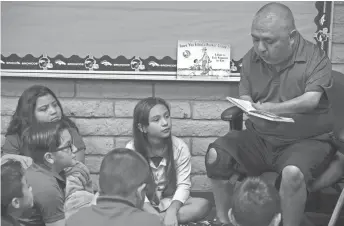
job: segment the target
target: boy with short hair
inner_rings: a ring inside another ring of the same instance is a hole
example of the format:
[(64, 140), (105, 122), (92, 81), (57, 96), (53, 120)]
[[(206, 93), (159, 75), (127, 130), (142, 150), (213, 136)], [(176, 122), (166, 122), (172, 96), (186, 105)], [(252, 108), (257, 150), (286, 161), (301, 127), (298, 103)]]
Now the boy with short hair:
[(228, 211), (228, 216), (231, 222), (235, 226), (278, 226), (281, 221), (281, 208), (280, 197), (278, 192), (272, 184), (268, 184), (258, 177), (249, 177), (242, 182), (237, 188), (234, 193), (233, 198), (233, 204), (232, 208)]
[(142, 210), (146, 193), (146, 184), (150, 174), (150, 170), (147, 162), (138, 152), (125, 148), (118, 148), (107, 153), (102, 161), (99, 174), (99, 184), (100, 190), (96, 205), (89, 206), (81, 209), (67, 220), (67, 226), (92, 226), (96, 225), (101, 226), (135, 226), (139, 225), (160, 226), (161, 224), (158, 216), (145, 212)]
[(1, 226), (18, 226), (20, 225), (17, 219), (21, 216), (24, 211), (33, 206), (33, 199), (32, 188), (28, 183), (25, 174), (24, 169), (21, 164), (21, 162), (9, 159), (4, 161), (2, 158), (1, 163)]

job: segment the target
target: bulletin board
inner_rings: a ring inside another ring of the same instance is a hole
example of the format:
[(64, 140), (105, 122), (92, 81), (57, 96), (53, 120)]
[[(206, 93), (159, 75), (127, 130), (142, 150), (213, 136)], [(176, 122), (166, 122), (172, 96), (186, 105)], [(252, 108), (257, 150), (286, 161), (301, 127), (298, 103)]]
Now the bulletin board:
[[(59, 77), (64, 78), (119, 79), (175, 80), (177, 63), (176, 56), (178, 40), (207, 40), (231, 45), (231, 71), (233, 79), (229, 81), (238, 81), (243, 56), (253, 46), (250, 34), (251, 23), (254, 15), (266, 2), (242, 2), (235, 2), (1, 2), (1, 76)], [(297, 29), (305, 38), (317, 44), (330, 55), (330, 41), (332, 13), (332, 2), (310, 2), (284, 2), (294, 14)]]

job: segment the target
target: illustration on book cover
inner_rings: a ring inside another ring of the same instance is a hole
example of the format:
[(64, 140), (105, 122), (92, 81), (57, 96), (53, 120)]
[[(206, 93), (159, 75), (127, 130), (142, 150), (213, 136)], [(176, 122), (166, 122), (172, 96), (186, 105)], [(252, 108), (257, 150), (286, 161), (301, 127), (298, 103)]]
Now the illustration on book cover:
[(177, 76), (181, 78), (184, 77), (193, 78), (205, 78), (203, 77), (214, 78), (229, 77), (230, 75), (231, 60), (230, 55), (230, 45), (223, 44), (204, 41), (178, 41), (177, 64)]

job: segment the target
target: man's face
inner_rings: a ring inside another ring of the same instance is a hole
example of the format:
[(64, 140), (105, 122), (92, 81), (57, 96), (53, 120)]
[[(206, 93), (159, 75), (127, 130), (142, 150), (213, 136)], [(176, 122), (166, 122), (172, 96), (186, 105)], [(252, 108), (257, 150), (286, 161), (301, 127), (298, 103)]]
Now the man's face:
[(271, 18), (257, 18), (252, 22), (251, 34), (253, 42), (254, 50), (260, 57), (263, 60), (268, 64), (277, 65), (285, 61), (289, 58), (292, 53), (292, 47), (293, 39), (290, 38), (290, 33), (285, 29), (281, 26), (279, 26), (278, 21), (275, 21)]

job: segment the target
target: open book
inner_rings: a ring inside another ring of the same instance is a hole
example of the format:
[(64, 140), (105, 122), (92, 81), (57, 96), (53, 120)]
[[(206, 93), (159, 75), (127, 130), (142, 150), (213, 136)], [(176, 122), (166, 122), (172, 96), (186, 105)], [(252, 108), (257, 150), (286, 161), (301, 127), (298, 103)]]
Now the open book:
[(292, 118), (282, 117), (269, 112), (264, 111), (255, 109), (249, 101), (239, 99), (230, 97), (227, 97), (227, 100), (231, 102), (233, 104), (238, 107), (242, 110), (249, 115), (255, 116), (257, 117), (271, 121), (282, 122), (289, 122), (293, 123), (294, 121)]

